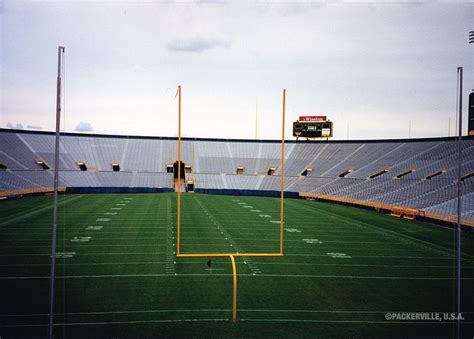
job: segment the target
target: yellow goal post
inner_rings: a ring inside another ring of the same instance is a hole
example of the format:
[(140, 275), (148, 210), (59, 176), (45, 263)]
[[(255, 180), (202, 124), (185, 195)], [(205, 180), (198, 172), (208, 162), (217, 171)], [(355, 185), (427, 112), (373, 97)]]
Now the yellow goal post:
[(283, 89), (282, 116), (281, 153), (281, 165), (280, 212), (280, 228), (279, 251), (270, 253), (182, 253), (181, 250), (181, 131), (182, 89), (180, 84), (177, 89), (178, 105), (178, 140), (177, 151), (178, 173), (177, 177), (178, 181), (177, 188), (177, 227), (176, 258), (198, 258), (229, 257), (231, 261), (233, 274), (233, 310), (232, 315), (233, 321), (236, 321), (237, 299), (237, 272), (234, 257), (279, 257), (283, 256), (283, 243), (284, 221), (284, 204), (285, 162), (285, 122), (286, 100), (286, 89)]

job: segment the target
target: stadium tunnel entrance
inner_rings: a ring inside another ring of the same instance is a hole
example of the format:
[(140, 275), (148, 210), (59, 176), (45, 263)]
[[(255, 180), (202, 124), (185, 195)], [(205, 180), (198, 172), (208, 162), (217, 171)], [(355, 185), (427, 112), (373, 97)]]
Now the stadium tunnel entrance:
[[(174, 189), (176, 193), (178, 190), (178, 185), (181, 185), (181, 192), (185, 192), (186, 190), (185, 181), (186, 183), (185, 172), (185, 163), (181, 161), (180, 162), (176, 161), (175, 161), (173, 165), (174, 181)], [(178, 171), (179, 173), (179, 181), (178, 178)]]

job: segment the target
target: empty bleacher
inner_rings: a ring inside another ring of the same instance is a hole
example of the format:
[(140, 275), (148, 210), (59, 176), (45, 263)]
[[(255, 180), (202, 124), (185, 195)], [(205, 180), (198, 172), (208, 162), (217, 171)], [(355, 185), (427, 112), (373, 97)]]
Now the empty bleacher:
[[(454, 138), (438, 138), (438, 139), (330, 142), (289, 142), (285, 144), (285, 190), (291, 192), (305, 192), (353, 201), (361, 201), (412, 208), (434, 214), (452, 216), (456, 213), (457, 143)], [(173, 174), (166, 172), (166, 166), (177, 160), (177, 141), (172, 138), (158, 138), (67, 134), (61, 136), (59, 165), (60, 185), (68, 187), (116, 187), (173, 188)], [(215, 189), (279, 191), (281, 183), (281, 145), (278, 141), (212, 140), (189, 139), (183, 138), (181, 150), (181, 160), (191, 168), (186, 175), (195, 180), (195, 188)], [(46, 132), (30, 132), (0, 129), (0, 191), (4, 195), (16, 190), (52, 188), (53, 184), (54, 154), (54, 134)], [(470, 177), (462, 182), (463, 218), (473, 219), (474, 180)], [(462, 140), (462, 176), (474, 172), (474, 138)], [(84, 162), (88, 170), (80, 171), (77, 162)], [(112, 163), (120, 163), (120, 171), (112, 171)], [(48, 165), (45, 170), (35, 162), (43, 161)], [(300, 174), (308, 168), (312, 169), (304, 177)], [(267, 174), (271, 167), (276, 168), (272, 176)], [(384, 169), (383, 175), (369, 178)], [(243, 168), (237, 176), (237, 167)], [(431, 178), (434, 173), (440, 174)]]

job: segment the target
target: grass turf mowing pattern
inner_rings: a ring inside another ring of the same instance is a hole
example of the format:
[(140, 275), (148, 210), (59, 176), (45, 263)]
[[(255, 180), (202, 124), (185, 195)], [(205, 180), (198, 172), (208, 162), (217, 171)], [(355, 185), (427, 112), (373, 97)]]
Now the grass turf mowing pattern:
[[(213, 258), (212, 273), (207, 267), (205, 258), (175, 258), (176, 194), (97, 194), (60, 196), (55, 330), (57, 337), (154, 337), (158, 336), (339, 337), (343, 336), (452, 337), (456, 326), (448, 322), (398, 322), (385, 320), (385, 312), (454, 312), (454, 231), (417, 221), (408, 221), (364, 210), (319, 202), (287, 199), (285, 205), (285, 225), (284, 258), (236, 258), (238, 275), (238, 323), (231, 322), (232, 284), (230, 260), (226, 258)], [(47, 323), (52, 195), (1, 202), (0, 211), (0, 337), (45, 336)], [(279, 200), (275, 198), (182, 194), (182, 252), (277, 252), (279, 244)], [(463, 336), (471, 338), (474, 331), (474, 240), (472, 234), (463, 234)]]

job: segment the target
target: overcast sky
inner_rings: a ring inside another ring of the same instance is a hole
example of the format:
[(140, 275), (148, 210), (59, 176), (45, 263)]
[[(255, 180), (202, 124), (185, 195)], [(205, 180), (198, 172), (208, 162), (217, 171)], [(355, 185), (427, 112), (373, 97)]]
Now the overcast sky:
[(142, 1), (0, 1), (1, 58), (0, 99), (0, 127), (30, 126), (54, 130), (55, 111), (57, 46), (65, 45), (64, 110), (62, 130), (71, 131), (78, 130), (109, 134), (172, 136), (177, 135), (177, 113), (176, 86), (183, 86), (183, 135), (201, 137), (253, 138), (255, 131), (256, 97), (259, 105), (259, 138), (281, 138), (282, 89), (287, 88), (287, 137), (291, 138), (291, 124), (300, 115), (327, 115), (334, 123), (336, 139), (406, 138), (411, 119), (411, 137), (448, 136), (448, 120), (451, 118), (451, 136), (454, 132), (456, 101), (456, 67), (464, 66), (464, 111), (467, 118), (467, 96), (473, 86), (473, 45), (468, 45), (468, 32), (474, 29), (474, 2), (440, 3), (354, 3), (260, 2), (240, 1), (221, 3), (201, 1), (172, 2)]

